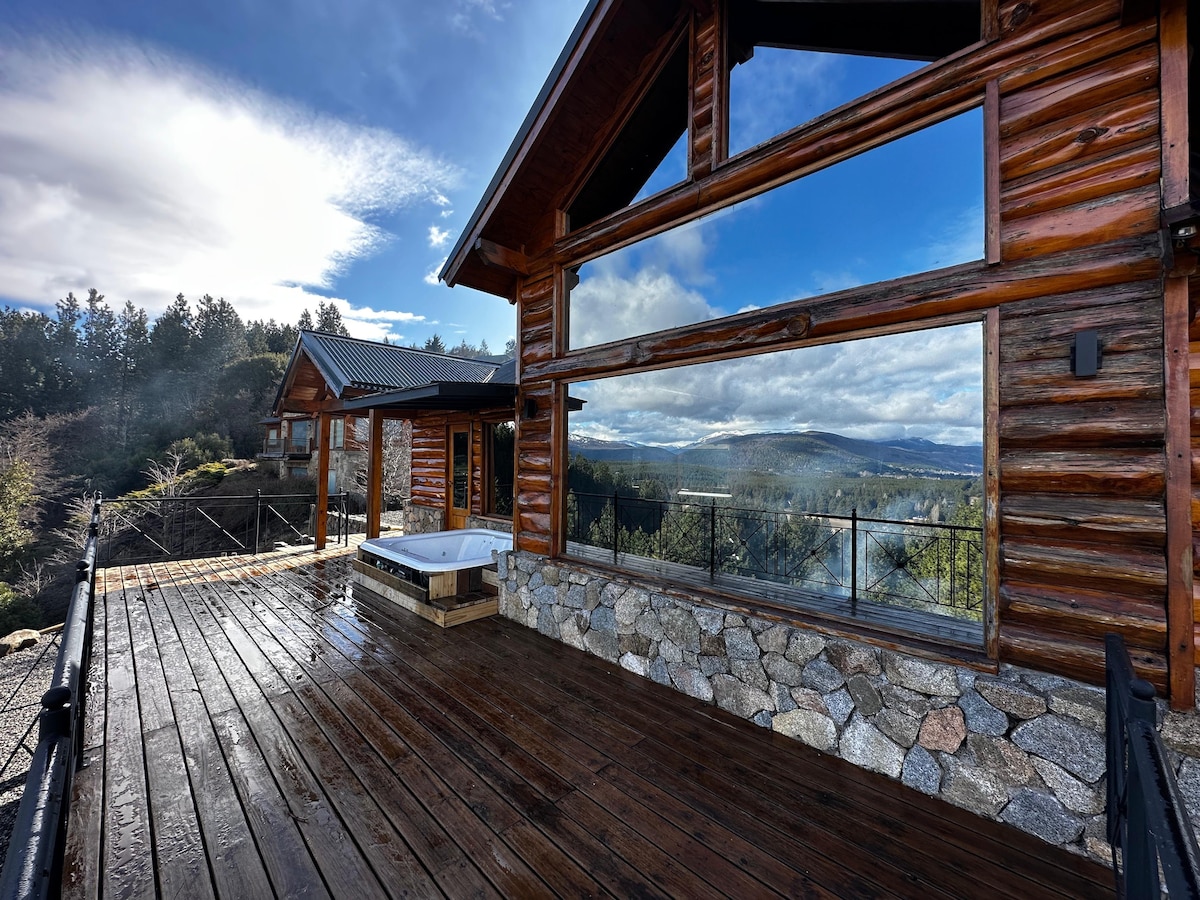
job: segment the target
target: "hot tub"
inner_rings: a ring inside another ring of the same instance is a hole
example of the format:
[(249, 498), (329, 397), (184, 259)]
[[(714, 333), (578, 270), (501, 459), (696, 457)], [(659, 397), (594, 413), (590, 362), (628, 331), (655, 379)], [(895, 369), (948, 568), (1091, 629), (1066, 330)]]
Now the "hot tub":
[(492, 568), (493, 551), (512, 550), (512, 535), (485, 529), (464, 529), (432, 533), (370, 539), (360, 545), (353, 566), (355, 583), (445, 627), (496, 613), (498, 580)]
[(423, 573), (438, 573), (491, 565), (493, 550), (507, 551), (512, 549), (512, 535), (486, 529), (462, 529), (424, 534), (375, 538), (362, 542), (361, 548), (381, 558)]

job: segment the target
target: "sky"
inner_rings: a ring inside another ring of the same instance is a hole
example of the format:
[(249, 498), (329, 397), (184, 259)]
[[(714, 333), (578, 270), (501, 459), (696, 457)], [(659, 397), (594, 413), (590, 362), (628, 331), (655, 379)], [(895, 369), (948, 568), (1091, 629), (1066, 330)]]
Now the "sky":
[(0, 304), (52, 313), (57, 299), (96, 287), (116, 310), (128, 299), (156, 317), (179, 292), (194, 301), (206, 293), (229, 300), (244, 318), (296, 323), (302, 311), (332, 300), (355, 337), (422, 343), (437, 332), (450, 347), (462, 340), (500, 350), (516, 331), (512, 307), (502, 299), (437, 283), (436, 274), (474, 209), (583, 10), (585, 0), (286, 0), (271, 4), (236, 0), (0, 0)]
[[(157, 316), (179, 292), (194, 302), (205, 293), (230, 301), (244, 318), (296, 323), (302, 311), (332, 301), (356, 337), (422, 344), (436, 332), (449, 347), (463, 340), (499, 351), (515, 333), (515, 309), (502, 299), (437, 283), (438, 274), (584, 9), (585, 0), (283, 0), (270, 4), (239, 0), (0, 0), (0, 304), (52, 313), (57, 299), (96, 287), (116, 310), (129, 300)], [(581, 347), (982, 257), (982, 121), (977, 109), (581, 267), (571, 299), (571, 346)], [(849, 343), (802, 355), (770, 354), (721, 369), (721, 404), (695, 406), (681, 419), (678, 403), (629, 415), (642, 383), (660, 397), (692, 391), (698, 371), (684, 369), (573, 387), (592, 401), (571, 425), (594, 435), (675, 444), (714, 432), (774, 427), (978, 443), (981, 426), (978, 327), (970, 338), (920, 335), (891, 341), (886, 357), (909, 381), (833, 403), (815, 402), (865, 378), (878, 351)], [(914, 70), (920, 63), (760, 48), (731, 74), (731, 151), (737, 153)], [(686, 141), (679, 141), (639, 196), (645, 198), (686, 175)], [(927, 400), (912, 406), (911, 422), (896, 414), (899, 394)], [(763, 407), (762, 384), (778, 385), (774, 412)]]

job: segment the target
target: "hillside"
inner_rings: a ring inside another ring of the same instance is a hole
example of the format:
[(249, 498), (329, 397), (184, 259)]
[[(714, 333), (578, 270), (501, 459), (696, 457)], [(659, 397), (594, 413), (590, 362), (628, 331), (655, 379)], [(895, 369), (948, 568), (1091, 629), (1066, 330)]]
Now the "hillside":
[(982, 473), (982, 447), (939, 444), (925, 440), (909, 438), (885, 441), (869, 441), (816, 431), (810, 432), (714, 436), (677, 450), (626, 442), (612, 442), (572, 435), (568, 443), (569, 451), (594, 461), (619, 462), (673, 462), (680, 466), (703, 466), (732, 472), (747, 471), (785, 475), (822, 475), (848, 477), (865, 474), (899, 477), (943, 477), (951, 475), (977, 476)]

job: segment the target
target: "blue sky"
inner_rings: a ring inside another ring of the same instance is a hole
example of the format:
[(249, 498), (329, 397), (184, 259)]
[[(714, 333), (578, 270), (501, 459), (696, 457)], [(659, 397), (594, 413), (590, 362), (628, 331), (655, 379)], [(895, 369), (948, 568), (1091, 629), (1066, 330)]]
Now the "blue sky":
[[(422, 343), (434, 333), (499, 350), (515, 331), (514, 309), (501, 299), (437, 283), (436, 277), (584, 8), (585, 0), (329, 0), (148, 2), (144, 0), (0, 0), (0, 298), (0, 303), (52, 312), (58, 298), (96, 286), (116, 309), (128, 299), (157, 315), (176, 294), (224, 296), (247, 318), (295, 322), (303, 310), (332, 299), (355, 336)], [(977, 109), (584, 266), (572, 300), (572, 345), (579, 346), (977, 259), (982, 255), (982, 121)], [(761, 408), (759, 386), (812, 360), (817, 374), (849, 371), (861, 349), (852, 345), (799, 356), (771, 354), (753, 363), (753, 378), (731, 378), (722, 416), (655, 422), (640, 417), (640, 440), (679, 441), (687, 433), (779, 426), (972, 442), (980, 428), (978, 338), (933, 340), (918, 336), (888, 344), (898, 371), (947, 373), (930, 403), (947, 415), (906, 425), (887, 407), (900, 386), (856, 408), (856, 423), (795, 405), (839, 385), (816, 380), (777, 417)], [(737, 153), (920, 67), (919, 63), (761, 49), (731, 74), (731, 149)], [(685, 176), (686, 144), (680, 141), (642, 194), (668, 187)], [(617, 400), (592, 433), (618, 437)], [(664, 378), (692, 379), (695, 373), (680, 371), (644, 380), (658, 391)], [(577, 390), (610, 391), (642, 383), (632, 380)]]
[(586, 4), (581, 0), (444, 0), (296, 0), (271, 4), (234, 0), (181, 2), (4, 0), (0, 24), (0, 303), (48, 311), (69, 291), (101, 290), (115, 308), (130, 299), (156, 315), (180, 291), (193, 300), (206, 292), (232, 301), (244, 317), (296, 321), (302, 309), (333, 297), (357, 336), (422, 342), (433, 333), (499, 348), (514, 332), (513, 310), (505, 301), (430, 280), (468, 219)]

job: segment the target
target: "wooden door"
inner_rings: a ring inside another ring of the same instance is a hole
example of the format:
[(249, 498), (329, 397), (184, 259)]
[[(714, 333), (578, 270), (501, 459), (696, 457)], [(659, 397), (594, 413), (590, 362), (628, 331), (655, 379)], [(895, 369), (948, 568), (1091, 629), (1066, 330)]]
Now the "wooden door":
[(466, 527), (466, 520), (470, 513), (471, 497), (471, 436), (469, 426), (451, 426), (448, 445), (447, 502), (447, 529), (460, 529)]

